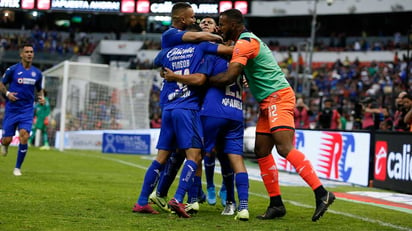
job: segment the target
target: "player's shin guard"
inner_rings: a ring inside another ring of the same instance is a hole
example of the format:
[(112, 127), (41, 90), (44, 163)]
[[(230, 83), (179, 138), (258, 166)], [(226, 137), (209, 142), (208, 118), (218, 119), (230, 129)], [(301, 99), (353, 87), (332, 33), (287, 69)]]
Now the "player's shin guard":
[(20, 169), (22, 165), (28, 150), (28, 144), (19, 144), (18, 149), (17, 159), (15, 167), (16, 168)]
[(166, 197), (168, 193), (168, 191), (174, 180), (175, 179), (178, 172), (185, 159), (185, 157), (179, 153), (173, 152), (168, 160), (162, 173), (157, 187), (157, 196), (162, 197)]
[(270, 153), (268, 156), (261, 158), (258, 159), (258, 163), (260, 168), (261, 174), (261, 176), (267, 191), (270, 197), (272, 197), (280, 195), (280, 190), (278, 178), (278, 170), (275, 162), (273, 157)]
[(161, 165), (158, 161), (154, 160), (146, 172), (140, 195), (137, 202), (139, 205), (143, 206), (148, 204), (148, 198), (154, 189), (159, 179), (160, 175), (164, 168), (164, 165)]
[(180, 179), (179, 183), (178, 188), (174, 197), (179, 203), (182, 203), (185, 194), (193, 184), (193, 179), (195, 175), (195, 173), (197, 169), (197, 164), (192, 160), (187, 160), (185, 163), (181, 173)]
[(287, 156), (286, 159), (293, 165), (297, 172), (312, 189), (314, 190), (320, 186), (321, 186), (321, 183), (309, 160), (310, 159), (307, 159), (303, 153), (296, 149), (292, 149)]
[(226, 188), (226, 201), (228, 201), (235, 202), (234, 193), (234, 173), (232, 168), (231, 168), (229, 159), (227, 155), (219, 155), (218, 157), (221, 164), (222, 171), (223, 183), (222, 187), (223, 189), (223, 184)]
[(236, 188), (237, 190), (239, 202), (239, 206), (238, 210), (248, 209), (248, 187), (249, 189), (248, 173), (246, 172), (240, 172), (235, 175)]
[(198, 197), (199, 191), (201, 187), (201, 177), (199, 176), (194, 176), (193, 183), (188, 192), (188, 203), (193, 203), (198, 201)]
[(215, 160), (215, 156), (210, 154), (206, 154), (203, 158), (205, 171), (205, 175), (207, 184), (207, 188), (216, 186), (214, 184), (214, 178)]

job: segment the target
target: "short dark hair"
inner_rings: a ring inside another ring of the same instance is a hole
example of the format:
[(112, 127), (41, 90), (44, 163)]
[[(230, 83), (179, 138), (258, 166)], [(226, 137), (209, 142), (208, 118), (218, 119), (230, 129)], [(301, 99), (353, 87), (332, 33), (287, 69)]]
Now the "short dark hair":
[(186, 27), (186, 31), (189, 31), (198, 32), (202, 31), (202, 29), (199, 25), (195, 23), (196, 24), (192, 24)]
[(33, 44), (29, 43), (24, 43), (20, 46), (20, 50), (23, 50), (25, 46), (26, 47), (29, 47), (34, 48)]
[(244, 25), (244, 18), (241, 12), (237, 9), (229, 9), (225, 11), (221, 13), (220, 12), (220, 16), (225, 16), (231, 21), (240, 24)]
[(171, 15), (172, 13), (172, 17), (175, 17), (179, 15), (182, 11), (183, 10), (185, 10), (189, 8), (192, 8), (191, 5), (185, 2), (178, 2), (174, 4), (172, 8)]

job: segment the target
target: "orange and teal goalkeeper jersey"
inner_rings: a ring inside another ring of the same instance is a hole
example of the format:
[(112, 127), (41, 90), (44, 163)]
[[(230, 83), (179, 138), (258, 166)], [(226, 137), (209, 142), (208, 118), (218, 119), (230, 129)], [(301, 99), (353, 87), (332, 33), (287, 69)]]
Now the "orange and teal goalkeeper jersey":
[(257, 36), (250, 32), (243, 32), (236, 43), (234, 49), (231, 61), (229, 62), (236, 62), (244, 65), (244, 70), (248, 84), (252, 94), (258, 102), (260, 102), (274, 92), (291, 86), (286, 79), (285, 75), (282, 71), (271, 51), (264, 42), (261, 41)]

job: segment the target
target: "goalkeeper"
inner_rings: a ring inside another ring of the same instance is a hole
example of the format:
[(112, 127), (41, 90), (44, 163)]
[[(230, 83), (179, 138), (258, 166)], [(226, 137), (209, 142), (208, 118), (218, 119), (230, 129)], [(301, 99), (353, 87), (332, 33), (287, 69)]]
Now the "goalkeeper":
[(29, 139), (29, 144), (32, 144), (32, 142), (36, 134), (38, 128), (41, 132), (42, 138), (44, 145), (39, 149), (44, 150), (48, 150), (50, 149), (48, 140), (47, 127), (48, 129), (50, 110), (51, 112), (49, 99), (48, 99), (46, 90), (44, 88), (44, 97), (45, 103), (43, 104), (37, 103), (35, 109), (35, 121), (32, 127), (31, 135)]

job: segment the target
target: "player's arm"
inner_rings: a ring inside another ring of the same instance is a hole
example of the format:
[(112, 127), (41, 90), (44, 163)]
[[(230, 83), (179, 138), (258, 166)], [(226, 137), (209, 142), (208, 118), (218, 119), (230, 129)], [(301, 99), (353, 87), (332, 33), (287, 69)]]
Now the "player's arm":
[(16, 97), (17, 93), (15, 92), (9, 92), (5, 84), (8, 84), (12, 77), (12, 73), (15, 71), (12, 71), (9, 67), (4, 74), (0, 83), (0, 92), (1, 92), (11, 101), (15, 101), (19, 98)]
[(234, 82), (235, 82), (239, 75), (241, 75), (244, 67), (243, 64), (235, 62), (231, 62), (226, 72), (220, 73), (216, 75), (209, 78), (208, 81), (210, 85), (220, 87), (225, 86)]
[(229, 66), (226, 72), (213, 76), (208, 79), (210, 85), (219, 87), (227, 85), (232, 83), (242, 74), (244, 67), (249, 59), (256, 57), (260, 49), (259, 44), (256, 40), (248, 40), (240, 39), (235, 45), (233, 49), (237, 51), (232, 53), (232, 58), (230, 62)]
[(164, 69), (163, 67), (163, 77), (168, 81), (174, 81), (179, 82), (183, 84), (194, 86), (199, 86), (203, 85), (206, 81), (207, 80), (207, 76), (205, 74), (201, 73), (196, 73), (187, 75), (183, 75), (175, 73), (170, 69), (165, 67)]
[(183, 34), (182, 39), (183, 42), (200, 42), (205, 41), (222, 42), (223, 40), (221, 36), (208, 32), (194, 32), (188, 31)]
[(44, 92), (42, 88), (41, 90), (37, 91), (37, 101), (42, 105), (44, 105), (45, 101), (44, 96)]
[(224, 55), (231, 56), (233, 52), (234, 47), (233, 46), (229, 46), (221, 44), (219, 44), (217, 50), (217, 54), (222, 55)]

